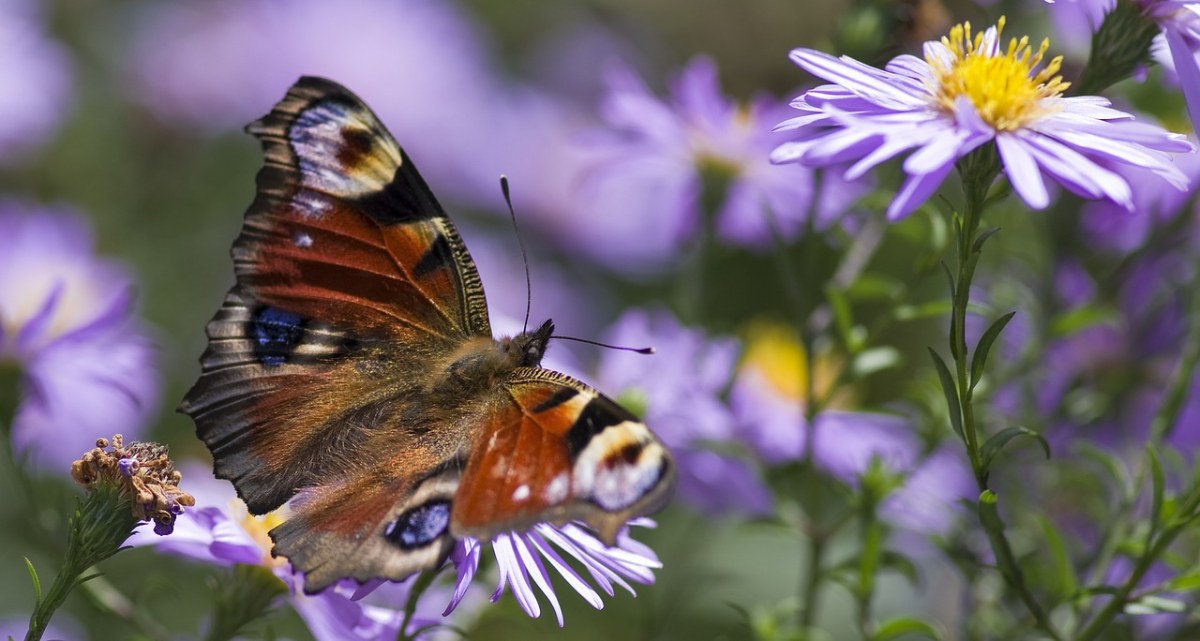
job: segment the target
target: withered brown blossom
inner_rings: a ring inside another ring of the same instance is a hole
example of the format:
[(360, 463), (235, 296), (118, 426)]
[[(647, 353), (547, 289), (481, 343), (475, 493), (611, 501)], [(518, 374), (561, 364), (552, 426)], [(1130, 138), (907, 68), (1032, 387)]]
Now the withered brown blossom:
[(72, 464), (71, 475), (76, 482), (90, 490), (96, 483), (106, 481), (118, 487), (122, 494), (130, 498), (133, 515), (140, 521), (153, 521), (155, 534), (164, 535), (172, 533), (176, 517), (183, 512), (183, 507), (195, 505), (195, 498), (179, 488), (181, 473), (173, 468), (166, 445), (150, 442), (135, 442), (125, 445), (119, 433), (110, 440), (102, 438), (98, 439), (94, 448)]

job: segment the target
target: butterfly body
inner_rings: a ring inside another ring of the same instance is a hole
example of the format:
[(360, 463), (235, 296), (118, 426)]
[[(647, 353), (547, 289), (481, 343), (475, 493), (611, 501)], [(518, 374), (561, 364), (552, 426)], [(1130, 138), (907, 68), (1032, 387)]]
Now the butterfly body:
[(317, 78), (302, 78), (267, 116), (246, 128), (263, 142), (265, 164), (258, 177), (258, 192), (232, 250), (237, 282), (208, 326), (209, 346), (201, 360), (203, 374), (181, 404), (212, 453), (217, 476), (231, 480), (253, 514), (267, 513), (289, 502), (293, 516), (271, 532), (275, 554), (285, 556), (305, 577), (305, 590), (316, 591), (343, 577), (399, 579), (442, 563), (456, 538), (484, 539), (544, 522), (584, 521), (610, 546), (626, 520), (662, 507), (669, 495), (675, 471), (667, 450), (634, 415), (578, 380), (539, 366), (554, 332), (551, 322), (512, 337), (493, 338), (481, 282), (461, 237), (404, 152), (369, 109), (341, 85)]

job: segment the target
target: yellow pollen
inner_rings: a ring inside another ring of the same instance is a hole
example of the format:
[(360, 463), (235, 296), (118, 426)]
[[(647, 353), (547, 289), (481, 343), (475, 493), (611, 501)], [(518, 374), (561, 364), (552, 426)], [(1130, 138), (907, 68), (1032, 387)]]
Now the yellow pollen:
[[(282, 557), (272, 557), (270, 551), (273, 545), (268, 532), (285, 521), (286, 517), (282, 509), (274, 511), (262, 516), (254, 516), (246, 512), (241, 523), (244, 529), (264, 551), (262, 566), (271, 567), (286, 564), (286, 559)], [(239, 505), (244, 512), (244, 505)]]
[(787, 399), (800, 400), (804, 398), (807, 377), (806, 368), (807, 356), (803, 346), (789, 329), (783, 326), (774, 324), (760, 324), (752, 327), (743, 359), (743, 367), (757, 369), (776, 394)]
[[(1013, 131), (1023, 127), (1055, 108), (1042, 101), (1060, 96), (1070, 85), (1058, 75), (1063, 56), (1057, 56), (1042, 66), (1050, 41), (1044, 39), (1036, 51), (1031, 48), (1028, 37), (1011, 39), (1006, 49), (1001, 46), (996, 52), (984, 42), (984, 32), (972, 33), (970, 22), (965, 22), (953, 27), (941, 41), (951, 54), (948, 61), (927, 55), (926, 60), (934, 71), (934, 84), (931, 88), (940, 109), (953, 114), (956, 101), (961, 95), (970, 100), (981, 119), (997, 131)], [(1005, 18), (1001, 16), (996, 27), (996, 42), (1001, 44)]]
[[(756, 322), (748, 328), (745, 349), (740, 366), (742, 370), (756, 370), (769, 388), (778, 397), (804, 405), (807, 393), (808, 355), (804, 347), (792, 329), (782, 324), (766, 322)], [(850, 409), (857, 405), (857, 394), (853, 386), (843, 386), (831, 393), (845, 360), (830, 351), (818, 351), (813, 361), (813, 391), (816, 397), (825, 401), (823, 407), (830, 409)]]

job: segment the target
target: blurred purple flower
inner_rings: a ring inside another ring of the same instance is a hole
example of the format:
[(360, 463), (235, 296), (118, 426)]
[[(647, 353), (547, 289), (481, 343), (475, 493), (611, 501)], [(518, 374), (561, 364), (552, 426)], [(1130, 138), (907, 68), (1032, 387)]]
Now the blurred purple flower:
[(1184, 94), (1193, 127), (1200, 128), (1200, 0), (1133, 0), (1142, 7), (1145, 15), (1156, 22), (1162, 29), (1162, 35), (1169, 53), (1171, 65), (1178, 78), (1180, 87)]
[(772, 156), (776, 161), (820, 166), (856, 160), (845, 176), (854, 179), (885, 161), (916, 148), (902, 163), (908, 178), (887, 211), (893, 221), (909, 215), (937, 190), (960, 158), (994, 141), (1010, 183), (1024, 202), (1034, 209), (1043, 209), (1051, 202), (1043, 172), (1077, 194), (1094, 199), (1105, 198), (1132, 209), (1132, 188), (1124, 178), (1107, 167), (1118, 163), (1148, 168), (1179, 190), (1187, 188), (1187, 178), (1174, 166), (1167, 152), (1190, 152), (1193, 146), (1182, 136), (1145, 123), (1132, 122), (1132, 115), (1110, 108), (1108, 99), (1091, 96), (1064, 97), (1059, 68), (1061, 57), (1042, 64), (1048, 41), (1035, 51), (1027, 44), (1001, 43), (1003, 21), (979, 34), (972, 34), (968, 24), (955, 26), (945, 40), (926, 42), (924, 60), (908, 55), (897, 56), (881, 71), (846, 57), (838, 58), (810, 49), (795, 49), (791, 55), (794, 62), (812, 74), (834, 83), (810, 90), (791, 104), (804, 114), (780, 124), (778, 129), (802, 132), (807, 139), (781, 144)]
[(707, 338), (701, 331), (684, 327), (666, 310), (634, 310), (623, 314), (604, 339), (611, 344), (634, 346), (653, 346), (657, 354), (648, 356), (613, 350), (604, 353), (597, 372), (597, 385), (633, 407), (641, 406), (643, 419), (665, 443), (675, 458), (679, 471), (678, 492), (683, 499), (707, 512), (734, 511), (753, 514), (769, 513), (772, 505), (771, 496), (748, 457), (738, 457), (720, 449), (722, 443), (727, 445), (737, 437), (736, 418), (722, 397), (731, 382), (739, 347), (732, 338)]
[[(77, 641), (88, 638), (81, 627), (66, 614), (60, 611), (56, 614), (41, 638), (45, 641)], [(29, 617), (28, 613), (8, 615), (0, 615), (0, 639), (24, 639), (29, 626)]]
[[(1178, 216), (1191, 199), (1191, 193), (1168, 188), (1168, 184), (1154, 173), (1144, 168), (1120, 166), (1115, 169), (1131, 183), (1140, 186), (1133, 193), (1133, 208), (1131, 212), (1108, 201), (1093, 201), (1085, 204), (1080, 223), (1091, 243), (1123, 252), (1129, 252), (1143, 245), (1154, 231), (1168, 224)], [(1175, 163), (1191, 182), (1200, 178), (1200, 154), (1183, 154), (1175, 157)], [(1189, 211), (1186, 215), (1194, 215)]]
[(978, 493), (972, 472), (964, 457), (963, 448), (957, 443), (951, 443), (936, 450), (915, 465), (903, 485), (886, 498), (880, 509), (881, 516), (906, 531), (926, 535), (946, 535), (963, 515), (961, 500), (975, 498)]
[(132, 437), (140, 434), (154, 410), (159, 388), (154, 349), (144, 327), (133, 313), (134, 282), (123, 265), (93, 256), (91, 232), (83, 219), (68, 211), (0, 203), (0, 364), (14, 361), (21, 370), (21, 401), (12, 422), (13, 449), (40, 466), (66, 471), (78, 453), (94, 446), (97, 434), (121, 433)]
[[(1189, 254), (1190, 242), (1178, 242), (1180, 251), (1164, 251), (1143, 256), (1120, 272), (1119, 278), (1101, 287), (1080, 267), (1067, 261), (1057, 269), (1056, 316), (1063, 319), (1082, 312), (1094, 321), (1063, 336), (1052, 337), (1042, 349), (1041, 366), (996, 391), (996, 407), (1017, 423), (1048, 423), (1045, 433), (1056, 450), (1085, 435), (1089, 442), (1121, 451), (1140, 453), (1165, 388), (1175, 373), (1186, 328), (1186, 313), (1177, 291), (1192, 286), (1195, 275)], [(1200, 420), (1200, 376), (1193, 380), (1169, 443), (1190, 453), (1200, 447), (1200, 432), (1186, 428)]]
[(71, 61), (65, 48), (45, 35), (36, 11), (25, 3), (7, 2), (0, 6), (0, 118), (0, 162), (9, 163), (31, 148), (45, 141), (56, 129), (71, 106), (73, 98)]
[[(804, 399), (807, 354), (791, 332), (782, 326), (760, 325), (752, 329), (741, 365), (731, 388), (731, 405), (738, 419), (742, 437), (766, 463), (777, 464), (799, 460), (811, 449), (812, 460), (820, 468), (845, 482), (853, 482), (877, 457), (892, 470), (908, 470), (917, 460), (917, 447), (907, 420), (896, 416), (830, 408), (817, 414), (811, 430), (806, 427)], [(819, 395), (825, 382), (821, 369), (828, 364), (819, 360), (814, 366), (819, 378), (814, 384)], [(811, 431), (814, 442), (807, 442)]]
[(484, 38), (454, 3), (441, 0), (348, 0), (332, 3), (316, 0), (218, 0), (201, 4), (179, 3), (150, 6), (139, 27), (128, 57), (133, 94), (155, 115), (166, 122), (181, 122), (196, 130), (222, 132), (236, 129), (266, 112), (301, 75), (324, 75), (341, 83), (362, 97), (383, 120), (441, 196), (456, 199), (486, 200), (501, 209), (496, 159), (534, 151), (520, 144), (513, 150), (501, 143), (513, 137), (508, 118), (520, 108), (539, 108), (494, 79)]
[[(499, 583), (490, 598), (494, 603), (501, 597), (506, 587), (510, 589), (522, 609), (531, 617), (540, 617), (541, 609), (530, 580), (552, 604), (560, 628), (564, 623), (562, 610), (551, 582), (551, 575), (546, 568), (546, 562), (578, 593), (597, 610), (603, 607), (602, 598), (575, 569), (566, 563), (554, 547), (564, 552), (585, 568), (594, 582), (610, 596), (614, 596), (613, 583), (634, 594), (634, 590), (625, 579), (648, 585), (654, 582), (653, 570), (662, 567), (652, 549), (628, 537), (628, 526), (619, 533), (614, 547), (607, 547), (586, 529), (571, 523), (560, 527), (541, 522), (526, 532), (502, 534), (490, 542), (499, 570)], [(471, 585), (478, 570), (483, 545), (473, 538), (458, 540), (450, 558), (458, 570), (454, 594), (444, 613), (448, 615), (455, 610)], [(628, 525), (654, 527), (654, 521), (642, 518), (631, 521)]]
[[(804, 167), (771, 165), (767, 155), (779, 140), (769, 128), (784, 113), (772, 100), (762, 96), (745, 105), (736, 104), (721, 93), (715, 65), (707, 58), (696, 58), (674, 79), (668, 99), (660, 99), (629, 68), (613, 67), (608, 70), (609, 91), (601, 106), (601, 114), (610, 129), (596, 132), (586, 140), (591, 159), (580, 176), (579, 201), (589, 203), (591, 215), (579, 215), (579, 238), (588, 238), (599, 259), (619, 268), (636, 268), (667, 263), (676, 250), (694, 240), (710, 216), (716, 236), (733, 244), (764, 246), (772, 240), (772, 216), (783, 238), (794, 238), (808, 218), (814, 195), (812, 172)], [(818, 224), (825, 227), (839, 211), (819, 212)], [(713, 202), (705, 202), (705, 190), (719, 190), (709, 195)]]
[[(403, 619), (403, 608), (412, 579), (401, 583), (386, 582), (368, 586), (375, 589), (368, 598), (362, 598), (365, 591), (352, 581), (343, 581), (315, 595), (304, 595), (302, 579), (294, 573), (285, 559), (271, 557), (268, 531), (283, 521), (281, 511), (260, 517), (251, 516), (228, 482), (216, 479), (205, 465), (193, 464), (181, 466), (189, 489), (196, 499), (196, 506), (183, 513), (176, 521), (174, 533), (168, 537), (154, 536), (145, 529), (139, 529), (127, 540), (128, 545), (153, 547), (160, 551), (219, 566), (242, 564), (262, 565), (272, 570), (288, 589), (287, 600), (304, 621), (317, 641), (341, 641), (347, 639), (395, 639)], [(409, 626), (409, 634), (424, 626), (443, 622), (437, 605), (447, 594), (432, 587), (420, 600)], [(387, 603), (392, 607), (376, 604)]]

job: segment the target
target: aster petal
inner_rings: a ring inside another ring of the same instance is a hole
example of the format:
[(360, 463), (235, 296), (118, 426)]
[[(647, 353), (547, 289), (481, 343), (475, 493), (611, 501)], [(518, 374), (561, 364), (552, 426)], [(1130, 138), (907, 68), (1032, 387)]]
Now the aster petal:
[(1127, 127), (1110, 127), (1098, 127), (1096, 132), (1080, 128), (1057, 129), (1043, 133), (1089, 155), (1099, 156), (1115, 162), (1150, 169), (1180, 189), (1187, 189), (1188, 178), (1171, 162), (1169, 156), (1147, 149), (1144, 144), (1131, 144), (1117, 137), (1124, 133), (1137, 134), (1131, 131), (1126, 132)]
[(497, 565), (500, 575), (497, 590), (490, 596), (493, 602), (499, 599), (503, 592), (504, 588), (507, 584), (521, 608), (532, 618), (540, 617), (540, 605), (529, 583), (525, 568), (518, 557), (513, 540), (514, 535), (505, 534), (496, 537), (492, 543), (497, 560)]
[(614, 595), (612, 584), (616, 583), (631, 593), (634, 593), (633, 589), (619, 576), (611, 570), (596, 561), (577, 546), (559, 529), (546, 524), (539, 524), (536, 528), (540, 534), (579, 561), (589, 573), (598, 586), (610, 596)]
[(557, 552), (535, 530), (527, 534), (528, 541), (534, 545), (542, 556), (554, 567), (567, 583), (591, 605), (597, 610), (603, 609), (604, 603), (599, 594), (587, 584), (579, 574), (565, 562)]
[(887, 218), (891, 221), (896, 221), (902, 219), (910, 214), (933, 194), (953, 168), (952, 161), (935, 171), (926, 174), (912, 175), (906, 180), (887, 210)]
[(1081, 192), (1093, 198), (1106, 197), (1128, 209), (1132, 208), (1131, 189), (1126, 180), (1118, 174), (1101, 166), (1074, 148), (1048, 136), (1026, 135), (1023, 139), (1028, 149), (1037, 160), (1039, 165), (1049, 173), (1055, 176), (1061, 184), (1074, 191)]
[(1014, 189), (1029, 206), (1035, 209), (1044, 209), (1049, 203), (1049, 195), (1037, 164), (1033, 157), (1021, 143), (1019, 137), (1002, 133), (996, 136), (997, 147), (1004, 165), (1004, 169)]
[(907, 110), (924, 106), (923, 101), (898, 85), (881, 78), (882, 72), (846, 57), (837, 58), (816, 50), (800, 48), (792, 51), (789, 56), (796, 64), (808, 72), (825, 80), (842, 86), (859, 96), (881, 107), (897, 110)]
[(1200, 62), (1197, 58), (1197, 54), (1188, 44), (1184, 37), (1179, 31), (1168, 24), (1165, 26), (1164, 33), (1176, 72), (1179, 76), (1179, 83), (1184, 95), (1190, 117), (1195, 127), (1200, 127)]
[(902, 54), (889, 61), (885, 67), (886, 70), (899, 76), (898, 81), (906, 82), (913, 86), (924, 89), (924, 85), (932, 76), (932, 70), (928, 62), (915, 56), (907, 54)]
[(457, 575), (453, 594), (441, 616), (447, 616), (456, 609), (466, 594), (477, 572), (480, 560), (481, 546), (478, 540), (471, 538), (464, 538), (457, 543), (451, 557), (457, 569)]
[(560, 604), (552, 587), (546, 570), (539, 557), (530, 550), (525, 534), (521, 534), (510, 537), (522, 566), (533, 581), (550, 602), (554, 610), (559, 627), (563, 627), (563, 617)]
[(60, 278), (55, 280), (36, 311), (19, 328), (14, 340), (13, 347), (17, 354), (27, 354), (33, 351), (38, 345), (49, 327), (65, 288), (65, 282)]

